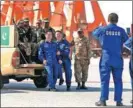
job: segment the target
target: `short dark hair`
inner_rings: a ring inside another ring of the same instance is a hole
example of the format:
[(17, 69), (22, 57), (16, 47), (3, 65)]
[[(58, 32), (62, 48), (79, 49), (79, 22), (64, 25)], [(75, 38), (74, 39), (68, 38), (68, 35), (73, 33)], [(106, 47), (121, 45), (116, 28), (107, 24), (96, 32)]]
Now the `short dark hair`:
[(60, 32), (58, 33), (62, 33), (62, 31), (58, 30), (54, 33)]
[(115, 13), (110, 13), (108, 17), (108, 21), (112, 23), (117, 23), (119, 18), (117, 14)]
[(44, 33), (47, 34), (48, 32), (52, 32), (51, 33), (53, 32), (49, 29)]

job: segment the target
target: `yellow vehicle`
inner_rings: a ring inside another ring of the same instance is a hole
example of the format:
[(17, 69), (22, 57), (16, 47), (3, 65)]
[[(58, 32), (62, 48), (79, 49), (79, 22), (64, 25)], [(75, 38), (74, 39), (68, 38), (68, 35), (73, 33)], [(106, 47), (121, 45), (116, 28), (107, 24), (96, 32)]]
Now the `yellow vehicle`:
[(25, 79), (29, 78), (33, 80), (34, 83), (37, 88), (43, 88), (47, 87), (47, 75), (42, 64), (20, 64), (20, 55), (21, 53), (18, 47), (18, 37), (19, 37), (14, 25), (10, 25), (12, 26), (1, 26), (1, 55), (0, 72), (0, 87), (2, 88), (4, 84), (9, 83), (9, 79), (14, 79), (19, 82), (24, 80)]

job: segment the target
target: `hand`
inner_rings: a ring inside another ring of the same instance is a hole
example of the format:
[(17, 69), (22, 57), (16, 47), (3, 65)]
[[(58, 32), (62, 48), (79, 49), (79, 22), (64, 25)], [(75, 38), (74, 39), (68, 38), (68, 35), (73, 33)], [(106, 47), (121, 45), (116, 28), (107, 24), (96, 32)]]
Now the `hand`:
[(59, 64), (62, 64), (62, 60), (59, 60)]
[(88, 59), (88, 66), (90, 63), (90, 59)]
[(60, 55), (61, 54), (60, 51), (57, 51), (57, 55)]
[(69, 57), (71, 61), (72, 59), (72, 55), (69, 54)]
[(24, 42), (28, 43), (26, 42), (28, 42), (28, 38), (25, 37), (24, 40)]
[(47, 61), (45, 60), (43, 60), (43, 64), (46, 65), (47, 63)]

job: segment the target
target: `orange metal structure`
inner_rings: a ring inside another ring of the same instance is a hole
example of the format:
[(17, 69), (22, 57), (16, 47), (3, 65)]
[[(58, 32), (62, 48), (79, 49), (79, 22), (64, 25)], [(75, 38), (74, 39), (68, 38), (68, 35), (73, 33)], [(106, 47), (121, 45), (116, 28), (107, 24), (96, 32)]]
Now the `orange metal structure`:
[(55, 2), (54, 6), (55, 4), (55, 11), (54, 11), (50, 21), (50, 26), (55, 27), (59, 27), (59, 28), (63, 26), (64, 22), (66, 21), (63, 10), (64, 8), (65, 1), (60, 1), (62, 2)]
[(90, 1), (92, 6), (93, 11), (95, 19), (93, 23), (89, 23), (88, 26), (88, 31), (90, 32), (94, 30), (95, 28), (101, 24), (104, 25), (106, 25), (106, 22), (104, 18), (101, 10), (97, 1)]
[(45, 1), (45, 2), (40, 1), (39, 4), (39, 8), (38, 19), (49, 18), (51, 17), (51, 11), (50, 2), (49, 1)]
[[(73, 31), (76, 31), (79, 26), (81, 20), (83, 20), (86, 22), (86, 14), (90, 14), (85, 12), (85, 6), (84, 1), (80, 0), (80, 1), (78, 0), (72, 1), (69, 3), (65, 1), (57, 1), (51, 2), (54, 3), (54, 8), (55, 8), (54, 12), (51, 12), (51, 3), (50, 1), (32, 1), (13, 1), (5, 0), (2, 4), (1, 13), (0, 11), (1, 19), (1, 25), (11, 25), (12, 23), (12, 19), (14, 18), (16, 22), (25, 17), (27, 17), (30, 19), (30, 23), (33, 25), (34, 25), (36, 20), (38, 19), (49, 18), (50, 20), (50, 26), (54, 27), (52, 28), (64, 29), (62, 30), (66, 33), (66, 37), (68, 41), (71, 41), (73, 37), (72, 38)], [(89, 25), (83, 30), (87, 32), (85, 33), (91, 32), (98, 26), (102, 23), (102, 25), (106, 25), (106, 23), (101, 10), (97, 1), (91, 0), (93, 1), (87, 1), (91, 3), (94, 16), (95, 19), (93, 23), (87, 23), (85, 24)], [(69, 5), (69, 9), (70, 8), (66, 17), (66, 13), (64, 13), (64, 7), (65, 5)], [(34, 10), (35, 4), (38, 4), (38, 9), (36, 9), (37, 13), (36, 15)], [(8, 22), (8, 23), (6, 22), (7, 20)]]
[(0, 22), (1, 25), (5, 25), (6, 19), (7, 15), (6, 17), (10, 4), (10, 2), (8, 1), (4, 1), (6, 2), (2, 5), (1, 14), (0, 12), (1, 20), (1, 24)]

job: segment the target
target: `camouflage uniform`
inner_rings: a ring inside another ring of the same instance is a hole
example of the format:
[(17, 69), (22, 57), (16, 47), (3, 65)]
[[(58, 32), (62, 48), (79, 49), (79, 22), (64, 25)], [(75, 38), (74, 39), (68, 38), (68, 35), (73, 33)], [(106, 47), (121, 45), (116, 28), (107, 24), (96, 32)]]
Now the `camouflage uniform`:
[(34, 31), (36, 35), (37, 39), (37, 43), (39, 43), (42, 39), (42, 37), (44, 41), (45, 39), (45, 32), (43, 28), (36, 28)]
[(45, 33), (43, 28), (36, 28), (34, 29), (34, 33), (33, 37), (35, 37), (35, 40), (32, 44), (33, 53), (34, 57), (33, 58), (35, 62), (40, 63), (42, 63), (38, 60), (37, 55), (38, 57), (38, 49), (41, 43), (44, 42), (45, 38)]
[[(21, 34), (23, 35), (20, 35), (20, 40), (19, 38), (21, 47), (23, 47), (23, 51), (22, 49), (23, 54), (26, 59), (27, 62), (30, 63), (32, 62), (32, 56), (36, 56), (35, 52), (37, 52), (33, 49), (35, 49), (35, 45), (33, 44), (35, 44), (34, 29), (30, 26), (25, 26), (27, 27), (23, 27), (23, 31), (25, 31)], [(30, 19), (26, 18), (25, 17), (24, 22), (29, 22), (29, 20)]]
[[(75, 61), (74, 65), (75, 75), (76, 82), (80, 83), (82, 80), (82, 82), (86, 82), (88, 77), (88, 67), (90, 63), (90, 52), (89, 41), (86, 37), (78, 38), (80, 37), (76, 38), (75, 38), (72, 43), (73, 43), (73, 44), (75, 47)], [(81, 78), (81, 74), (82, 72), (82, 76)]]
[[(55, 32), (55, 30), (53, 28), (49, 26), (48, 28), (43, 28), (46, 33), (47, 30), (51, 30), (52, 31), (52, 35), (53, 35), (52, 41), (56, 41)], [(44, 24), (45, 23), (49, 23), (49, 19), (47, 18), (45, 19), (43, 19)]]
[[(19, 38), (19, 42), (18, 46), (21, 52), (21, 54), (20, 58), (21, 56), (20, 63), (23, 64), (27, 62), (29, 63), (30, 61), (31, 47), (29, 43), (28, 42), (29, 40), (26, 36), (27, 33), (25, 29), (23, 28), (25, 27), (22, 27), (18, 26), (17, 29), (18, 27), (17, 31), (18, 29)], [(26, 61), (25, 62), (25, 60), (26, 60)]]

